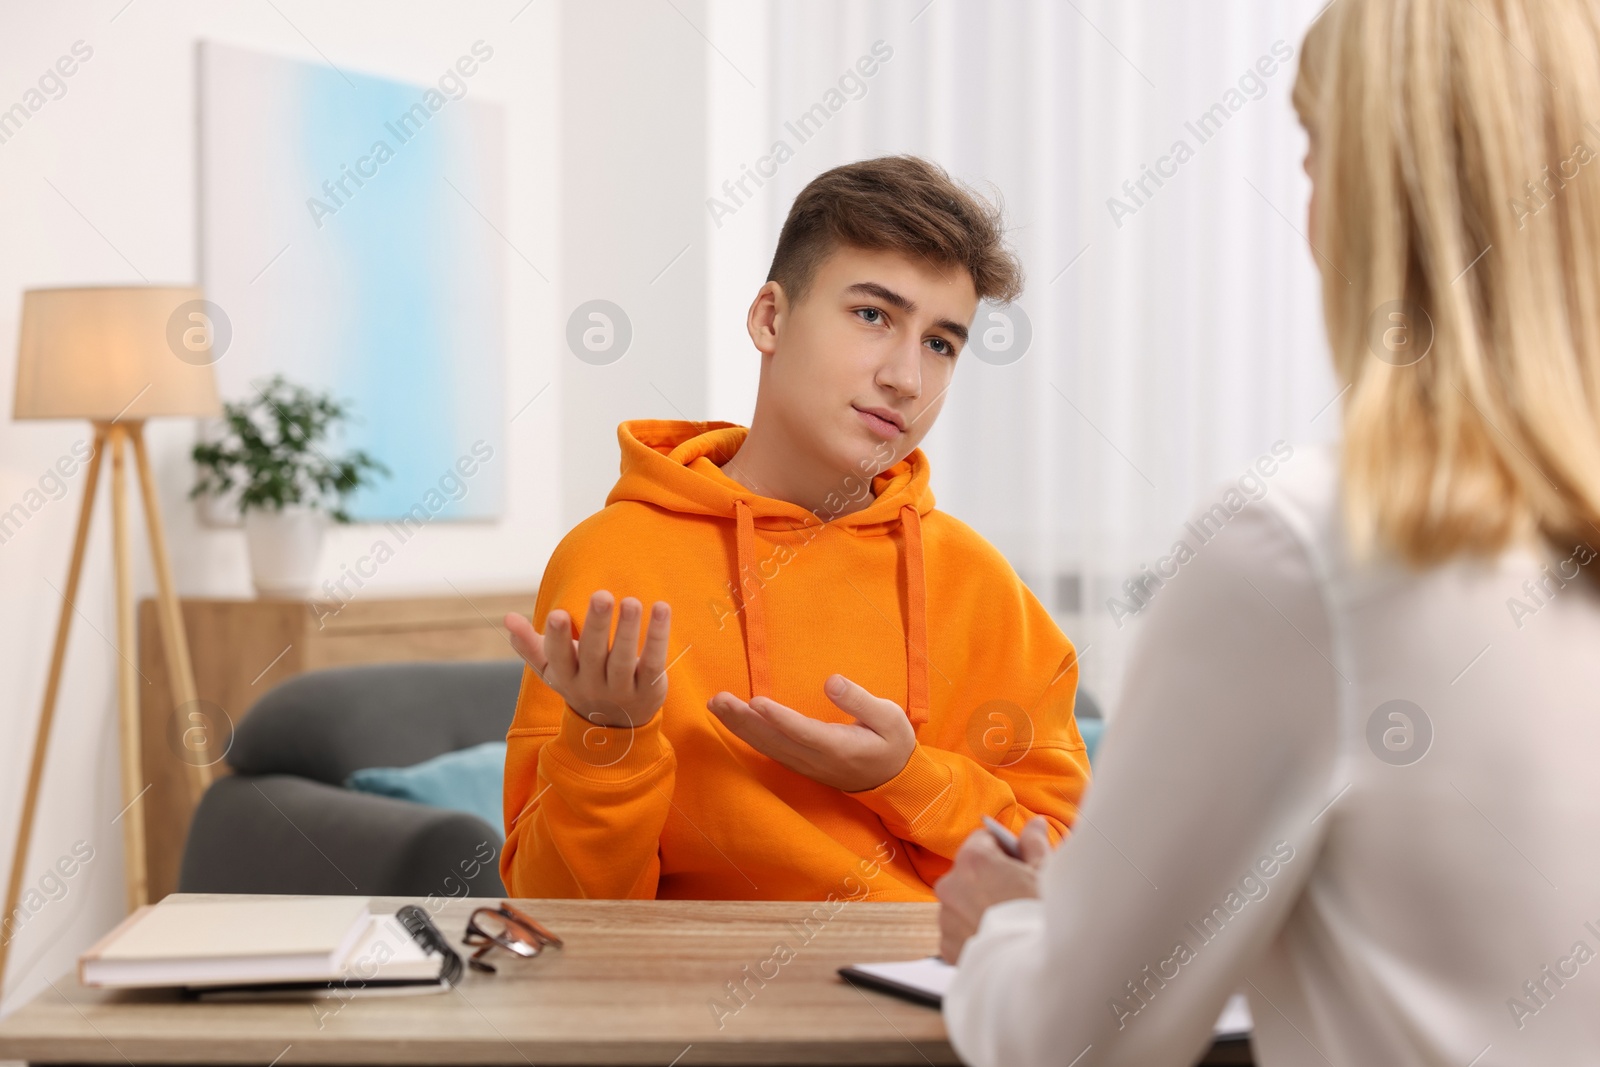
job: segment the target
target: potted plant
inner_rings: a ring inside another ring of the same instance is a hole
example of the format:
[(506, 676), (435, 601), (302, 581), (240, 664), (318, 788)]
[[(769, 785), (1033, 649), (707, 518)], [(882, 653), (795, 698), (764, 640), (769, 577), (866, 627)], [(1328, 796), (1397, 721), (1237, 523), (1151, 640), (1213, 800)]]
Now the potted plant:
[(256, 394), (246, 402), (225, 402), (221, 437), (196, 443), (191, 454), (199, 469), (190, 497), (231, 495), (244, 523), (255, 589), (262, 596), (300, 596), (312, 589), (327, 521), (351, 522), (343, 502), (350, 493), (373, 482), (369, 474), (389, 471), (364, 451), (356, 450), (332, 459), (324, 451), (332, 430), (350, 417), (348, 407), (329, 395), (290, 383), (279, 374), (263, 383), (256, 383)]

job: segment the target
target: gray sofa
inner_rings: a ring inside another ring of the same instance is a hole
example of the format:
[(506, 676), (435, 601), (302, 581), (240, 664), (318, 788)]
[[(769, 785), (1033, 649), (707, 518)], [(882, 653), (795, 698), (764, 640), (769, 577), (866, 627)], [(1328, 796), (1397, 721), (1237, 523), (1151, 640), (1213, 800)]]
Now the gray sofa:
[(265, 694), (237, 724), (226, 759), (234, 774), (218, 778), (201, 799), (188, 833), (178, 885), (183, 892), (433, 896), (491, 896), (505, 893), (497, 871), (503, 830), (473, 815), (345, 789), (341, 784), (352, 771), (368, 767), (408, 766), (447, 752), (504, 738), (514, 710), (522, 669), (520, 660), (468, 663), (409, 663), (331, 669), (297, 676)]

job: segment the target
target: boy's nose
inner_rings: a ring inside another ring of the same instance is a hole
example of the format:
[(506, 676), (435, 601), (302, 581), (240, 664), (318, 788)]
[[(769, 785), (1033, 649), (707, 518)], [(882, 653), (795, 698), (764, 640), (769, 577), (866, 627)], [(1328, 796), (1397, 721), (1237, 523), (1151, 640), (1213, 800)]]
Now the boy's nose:
[(897, 345), (877, 374), (878, 383), (904, 397), (915, 398), (921, 394), (921, 369), (920, 344), (908, 345)]

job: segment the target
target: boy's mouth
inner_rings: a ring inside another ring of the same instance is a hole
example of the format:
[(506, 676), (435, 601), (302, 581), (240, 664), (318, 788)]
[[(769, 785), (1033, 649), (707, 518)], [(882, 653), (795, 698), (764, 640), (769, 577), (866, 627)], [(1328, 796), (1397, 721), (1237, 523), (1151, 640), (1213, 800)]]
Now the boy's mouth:
[(865, 409), (854, 407), (859, 417), (872, 433), (884, 440), (891, 440), (904, 432), (900, 416), (886, 409)]

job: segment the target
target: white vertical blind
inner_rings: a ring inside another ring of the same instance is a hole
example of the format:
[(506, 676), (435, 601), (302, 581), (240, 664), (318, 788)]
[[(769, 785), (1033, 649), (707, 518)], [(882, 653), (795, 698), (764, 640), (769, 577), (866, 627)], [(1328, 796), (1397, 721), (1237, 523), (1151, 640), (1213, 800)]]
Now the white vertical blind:
[[(713, 0), (710, 38), (744, 43), (738, 54), (712, 54), (711, 173), (718, 182), (784, 139), (795, 154), (734, 218), (709, 226), (713, 317), (712, 417), (748, 420), (759, 366), (743, 331), (743, 311), (764, 275), (789, 202), (816, 173), (850, 160), (905, 151), (927, 156), (986, 193), (1003, 196), (1012, 238), (1028, 269), (1028, 290), (1018, 303), (1033, 325), (1031, 348), (1005, 367), (964, 358), (940, 421), (927, 440), (940, 505), (998, 545), (1083, 651), (1083, 683), (1114, 713), (1123, 657), (1137, 621), (1117, 620), (1107, 605), (1128, 578), (1169, 550), (1185, 517), (1280, 440), (1297, 447), (1329, 439), (1337, 429), (1336, 394), (1323, 340), (1315, 263), (1303, 239), (1307, 183), (1299, 167), (1305, 144), (1289, 103), (1302, 33), (1322, 5), (1316, 0), (1213, 0), (1203, 5), (1167, 0), (893, 0), (881, 3)], [(847, 99), (816, 136), (800, 144), (784, 124), (813, 106), (880, 39), (895, 50), (858, 99)], [(1171, 176), (1126, 192), (1181, 139), (1192, 152)], [(1195, 129), (1212, 105), (1221, 105), (1221, 128)], [(1113, 196), (1127, 206), (1119, 226), (1107, 204)]]

